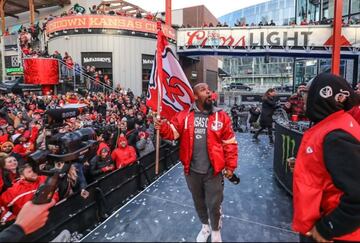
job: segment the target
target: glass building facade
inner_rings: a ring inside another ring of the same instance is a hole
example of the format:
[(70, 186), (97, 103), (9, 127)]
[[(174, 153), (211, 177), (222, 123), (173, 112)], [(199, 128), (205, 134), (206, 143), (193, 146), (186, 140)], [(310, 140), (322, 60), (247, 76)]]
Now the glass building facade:
[[(306, 82), (321, 72), (327, 72), (331, 69), (331, 59), (316, 59), (276, 57), (270, 57), (223, 57), (223, 69), (231, 75), (225, 81), (230, 83), (235, 82), (243, 83), (253, 86), (254, 90), (261, 91), (265, 90), (270, 87), (283, 86), (292, 86), (296, 88), (300, 83)], [(236, 22), (245, 23), (249, 25), (269, 22), (272, 20), (277, 25), (287, 25), (291, 22), (295, 22), (299, 23), (306, 18), (309, 21), (319, 21), (324, 17), (327, 19), (332, 19), (334, 10), (334, 0), (270, 0), (270, 1), (259, 4), (232, 12), (219, 18), (219, 21), (225, 22), (230, 26), (234, 26)], [(345, 21), (355, 21), (360, 18), (360, 0), (343, 0), (343, 14)], [(341, 60), (341, 75), (351, 83), (353, 80), (354, 61), (350, 60)]]
[[(301, 23), (301, 21), (305, 19), (309, 22), (311, 20), (315, 22), (321, 21), (323, 18), (328, 19), (333, 19), (334, 15), (334, 0), (296, 0), (296, 23)], [(343, 8), (342, 12), (345, 23), (351, 22), (349, 23), (360, 23), (360, 0), (343, 0)]]
[(265, 24), (267, 21), (268, 23), (272, 20), (277, 25), (287, 25), (291, 22), (295, 20), (294, 16), (295, 10), (295, 0), (272, 0), (267, 2), (266, 2), (235, 11), (219, 18), (220, 22), (226, 22), (229, 26), (233, 26), (238, 21), (250, 25), (252, 24), (257, 25), (261, 22)]

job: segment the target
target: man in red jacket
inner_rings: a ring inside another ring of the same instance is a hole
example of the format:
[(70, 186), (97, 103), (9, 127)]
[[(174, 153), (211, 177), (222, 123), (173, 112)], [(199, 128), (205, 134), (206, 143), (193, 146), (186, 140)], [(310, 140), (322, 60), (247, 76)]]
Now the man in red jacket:
[(135, 148), (131, 146), (129, 146), (126, 138), (123, 134), (119, 136), (118, 143), (118, 148), (117, 148), (112, 152), (111, 157), (114, 162), (115, 162), (116, 166), (117, 169), (125, 167), (136, 161), (137, 157)]
[[(39, 176), (34, 172), (32, 168), (29, 164), (24, 164), (19, 170), (20, 176), (20, 180), (13, 184), (14, 185), (2, 194), (0, 199), (1, 201), (1, 205), (7, 208), (12, 208), (11, 212), (15, 215), (17, 215), (25, 203), (26, 203), (32, 199), (35, 193), (39, 186), (45, 182), (46, 178), (45, 176)], [(53, 199), (58, 202), (58, 195), (56, 192)]]
[(232, 129), (231, 120), (227, 113), (213, 106), (213, 102), (211, 96), (211, 91), (206, 83), (199, 83), (194, 88), (194, 92), (195, 104), (188, 110), (181, 111), (169, 122), (161, 121), (163, 122), (155, 121), (155, 128), (159, 129), (162, 137), (169, 140), (180, 139), (180, 160), (184, 166), (185, 176), (188, 187), (191, 192), (197, 213), (202, 224), (202, 228), (197, 237), (197, 242), (206, 242), (211, 233), (212, 242), (221, 242), (220, 226), (221, 214), (221, 205), (223, 198), (223, 172), (228, 179), (233, 175), (233, 171), (236, 169), (238, 156), (236, 139)]
[[(294, 231), (299, 232), (301, 241), (314, 240), (318, 242), (339, 241), (360, 241), (360, 179), (359, 175), (360, 167), (360, 126), (352, 116), (346, 112), (352, 108), (356, 102), (355, 94), (344, 78), (330, 74), (323, 73), (319, 75), (307, 86), (308, 90), (304, 97), (306, 106), (306, 115), (315, 125), (305, 132), (296, 159), (293, 181), (293, 198), (294, 208), (293, 227)], [(305, 236), (314, 238), (308, 240)]]

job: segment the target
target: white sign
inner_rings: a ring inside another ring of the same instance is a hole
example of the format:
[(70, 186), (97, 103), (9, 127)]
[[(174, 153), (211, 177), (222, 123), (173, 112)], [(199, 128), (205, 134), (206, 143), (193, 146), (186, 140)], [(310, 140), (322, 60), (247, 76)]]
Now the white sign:
[[(196, 48), (209, 47), (215, 48), (222, 47), (262, 47), (266, 46), (295, 47), (317, 47), (332, 46), (332, 28), (328, 26), (299, 26), (267, 27), (259, 27), (215, 28), (187, 29), (179, 29), (177, 35), (177, 41), (178, 47), (198, 47)], [(343, 27), (342, 32), (342, 39), (341, 41), (343, 46), (354, 47), (360, 48), (360, 26), (352, 26), (350, 27)]]

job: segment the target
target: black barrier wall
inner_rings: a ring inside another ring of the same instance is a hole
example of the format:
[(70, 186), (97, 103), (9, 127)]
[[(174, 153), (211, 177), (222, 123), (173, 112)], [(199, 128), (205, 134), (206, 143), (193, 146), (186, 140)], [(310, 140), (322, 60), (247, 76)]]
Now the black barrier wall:
[(157, 179), (157, 177), (175, 165), (178, 161), (178, 146), (162, 145), (160, 149), (159, 175), (155, 176), (155, 151), (142, 157), (135, 163), (127, 167), (117, 170), (97, 179), (85, 189), (91, 194), (87, 199), (83, 199), (79, 193), (75, 194), (60, 202), (50, 210), (50, 214), (47, 224), (40, 230), (28, 236), (25, 241), (33, 241), (48, 242), (55, 238), (62, 230), (66, 229), (72, 232), (83, 232), (87, 229), (91, 228), (97, 223), (103, 220), (114, 211), (126, 203), (129, 199), (137, 194), (152, 182)]
[(287, 162), (287, 159), (291, 157), (296, 157), (301, 141), (303, 134), (297, 131), (292, 130), (281, 125), (275, 122), (275, 136), (274, 155), (273, 168), (275, 176), (279, 182), (285, 189), (288, 193), (292, 194), (293, 180), (293, 175)]

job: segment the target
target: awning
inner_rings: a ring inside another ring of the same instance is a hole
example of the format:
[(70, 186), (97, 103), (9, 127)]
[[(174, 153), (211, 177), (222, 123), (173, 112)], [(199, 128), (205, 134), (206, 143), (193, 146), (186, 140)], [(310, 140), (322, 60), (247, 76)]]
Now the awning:
[(231, 77), (231, 75), (224, 71), (222, 68), (218, 68), (218, 76), (221, 77)]

